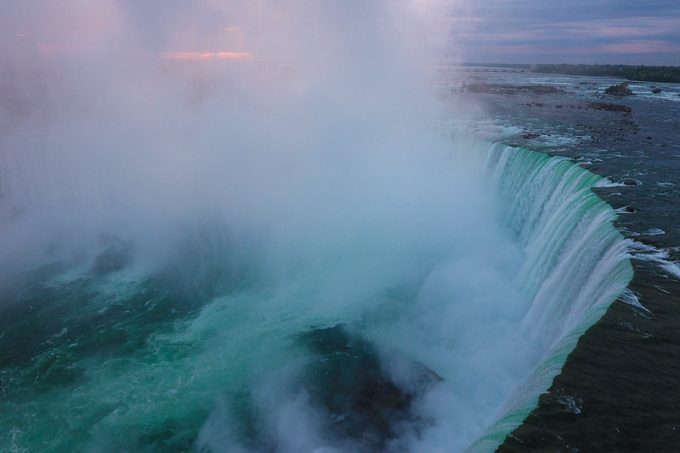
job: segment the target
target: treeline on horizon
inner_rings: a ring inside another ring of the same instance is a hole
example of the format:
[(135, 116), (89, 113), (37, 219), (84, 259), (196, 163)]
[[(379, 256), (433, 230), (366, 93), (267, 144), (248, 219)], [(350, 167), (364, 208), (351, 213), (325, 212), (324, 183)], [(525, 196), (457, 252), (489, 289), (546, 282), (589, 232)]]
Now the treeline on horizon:
[(624, 78), (628, 80), (635, 81), (664, 82), (669, 83), (680, 83), (680, 67), (662, 66), (654, 66), (602, 65), (562, 64), (540, 64), (529, 67), (532, 72), (543, 73), (575, 75), (600, 76), (611, 76)]
[(532, 72), (539, 73), (573, 75), (592, 76), (617, 77), (633, 81), (641, 81), (671, 83), (680, 83), (680, 67), (676, 66), (615, 65), (609, 64), (537, 64), (533, 65), (527, 64), (469, 64), (469, 66), (483, 66), (522, 69)]

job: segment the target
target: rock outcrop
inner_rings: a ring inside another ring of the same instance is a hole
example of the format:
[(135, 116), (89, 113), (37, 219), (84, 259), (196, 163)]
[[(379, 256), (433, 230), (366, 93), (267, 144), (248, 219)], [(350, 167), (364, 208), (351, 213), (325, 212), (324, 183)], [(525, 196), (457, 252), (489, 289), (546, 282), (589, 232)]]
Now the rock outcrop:
[(620, 84), (611, 86), (605, 90), (605, 94), (609, 95), (620, 96), (626, 96), (633, 95), (633, 93), (630, 89), (628, 83), (622, 83)]

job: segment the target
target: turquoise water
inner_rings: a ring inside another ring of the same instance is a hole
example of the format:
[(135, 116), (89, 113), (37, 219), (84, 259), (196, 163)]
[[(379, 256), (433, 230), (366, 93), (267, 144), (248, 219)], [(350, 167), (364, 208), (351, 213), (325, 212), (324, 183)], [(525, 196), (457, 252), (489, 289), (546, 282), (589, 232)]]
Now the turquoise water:
[(493, 449), (526, 418), (536, 405), (540, 394), (548, 389), (582, 334), (603, 316), (610, 304), (623, 293), (633, 275), (628, 253), (629, 242), (624, 239), (611, 223), (617, 214), (590, 189), (603, 179), (563, 158), (554, 157), (524, 149), (496, 145), (490, 155), (490, 165), (494, 170), (494, 180), (507, 201), (505, 212), (506, 222), (517, 234), (526, 256), (516, 281), (531, 304), (521, 323), (521, 329), (542, 352), (541, 358), (531, 372), (513, 392), (500, 417), (474, 445), (473, 450), (488, 451)]
[[(565, 160), (527, 150), (465, 141), (444, 162), (473, 169), (485, 187), (467, 187), (469, 180), (449, 182), (441, 164), (430, 183), (420, 179), (402, 181), (399, 187), (379, 184), (375, 193), (320, 207), (324, 219), (306, 224), (300, 233), (263, 238), (254, 232), (235, 233), (218, 225), (191, 230), (164, 267), (151, 271), (133, 264), (124, 239), (109, 239), (96, 267), (89, 263), (43, 266), (7, 295), (13, 300), (2, 320), (0, 443), (10, 451), (283, 451), (344, 450), (491, 451), (530, 413), (582, 335), (624, 290), (633, 274), (627, 256), (628, 244), (610, 224), (616, 213), (590, 190), (601, 178)], [(471, 188), (476, 194), (473, 203), (461, 202)]]

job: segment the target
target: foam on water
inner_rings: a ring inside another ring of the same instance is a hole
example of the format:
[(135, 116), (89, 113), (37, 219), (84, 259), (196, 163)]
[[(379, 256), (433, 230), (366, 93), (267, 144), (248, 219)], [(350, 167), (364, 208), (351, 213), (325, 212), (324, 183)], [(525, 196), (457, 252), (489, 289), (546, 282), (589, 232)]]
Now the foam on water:
[[(670, 253), (668, 250), (662, 249), (636, 241), (631, 245), (632, 258), (636, 260), (652, 262), (659, 265), (659, 267), (675, 278), (680, 278), (680, 265), (670, 259)], [(662, 235), (662, 230), (654, 229), (645, 233), (646, 235), (655, 236)]]

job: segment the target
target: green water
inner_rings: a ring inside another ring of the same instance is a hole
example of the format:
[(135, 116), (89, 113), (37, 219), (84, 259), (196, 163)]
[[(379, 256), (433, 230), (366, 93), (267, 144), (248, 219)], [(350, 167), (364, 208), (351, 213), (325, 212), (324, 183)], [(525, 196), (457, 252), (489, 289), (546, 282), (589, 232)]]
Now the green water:
[(445, 241), (416, 222), (405, 228), (393, 223), (396, 233), (386, 233), (389, 222), (379, 222), (339, 240), (315, 242), (314, 253), (301, 253), (276, 267), (246, 259), (222, 259), (229, 247), (215, 247), (215, 240), (192, 243), (192, 256), (180, 255), (179, 263), (149, 275), (130, 267), (93, 273), (91, 267), (44, 267), (6, 297), (13, 301), (3, 313), (0, 338), (3, 353), (0, 371), (0, 443), (9, 451), (233, 451), (244, 450), (309, 451), (323, 446), (340, 450), (405, 449), (427, 451), (434, 449), (491, 451), (529, 414), (583, 334), (621, 293), (632, 276), (625, 243), (610, 223), (615, 213), (589, 190), (600, 178), (569, 162), (526, 150), (478, 143), (473, 151), (486, 159), (487, 180), (497, 194), (495, 215), (485, 219), (485, 228), (453, 230)]

